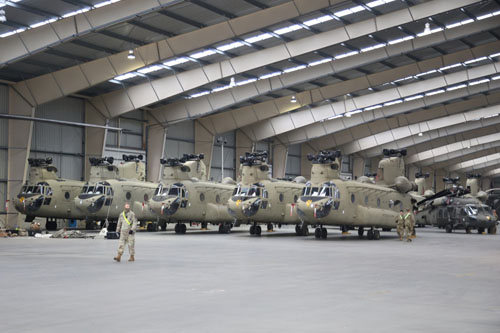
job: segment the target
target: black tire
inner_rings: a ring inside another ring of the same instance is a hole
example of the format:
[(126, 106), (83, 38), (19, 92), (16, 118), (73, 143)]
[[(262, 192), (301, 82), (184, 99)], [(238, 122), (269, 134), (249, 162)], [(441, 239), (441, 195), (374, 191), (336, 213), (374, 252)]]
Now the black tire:
[(373, 235), (373, 239), (375, 240), (379, 240), (380, 238), (380, 231), (378, 230), (374, 230)]
[(358, 236), (359, 238), (363, 238), (364, 230), (364, 228), (363, 227), (359, 227), (358, 230)]
[(182, 234), (186, 234), (187, 228), (188, 227), (184, 224), (180, 224), (180, 230)]
[(496, 226), (492, 226), (488, 228), (488, 234), (496, 234), (497, 230), (497, 227)]
[(465, 229), (466, 234), (470, 234), (472, 231), (472, 227), (471, 226), (467, 226)]
[(208, 225), (208, 223), (204, 222), (202, 222), (201, 225), (201, 229), (207, 229)]
[(485, 230), (484, 228), (478, 228), (478, 234), (482, 234)]
[(165, 222), (160, 222), (160, 225), (161, 231), (166, 231), (167, 227), (167, 223)]
[(321, 237), (322, 239), (326, 239), (327, 237), (327, 229), (325, 228), (321, 228)]
[(367, 231), (367, 239), (369, 240), (373, 240), (374, 236), (374, 231), (370, 229), (370, 230)]
[(249, 231), (251, 235), (255, 235), (255, 232), (256, 226), (252, 225), (252, 227), (251, 225)]
[(268, 223), (267, 226), (267, 231), (271, 232), (272, 231), (274, 230), (274, 227), (272, 223)]
[(153, 232), (154, 230), (154, 224), (152, 223), (148, 223), (147, 226), (147, 231), (149, 232)]
[(256, 226), (255, 229), (255, 235), (260, 236), (262, 231), (260, 226)]
[(321, 230), (320, 228), (316, 228), (315, 231), (315, 237), (316, 239), (320, 239), (321, 237)]
[(445, 229), (446, 233), (451, 233), (453, 229), (452, 225), (446, 225)]
[(181, 233), (180, 226), (180, 224), (176, 224), (174, 229), (176, 234), (177, 234)]

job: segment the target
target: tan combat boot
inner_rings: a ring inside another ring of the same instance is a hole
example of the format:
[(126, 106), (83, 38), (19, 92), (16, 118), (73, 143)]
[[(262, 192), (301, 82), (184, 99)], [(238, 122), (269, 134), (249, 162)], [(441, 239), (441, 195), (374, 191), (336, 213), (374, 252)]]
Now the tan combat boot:
[(121, 254), (118, 254), (117, 256), (113, 258), (115, 261), (120, 262), (121, 260)]
[(130, 257), (128, 261), (131, 262), (135, 261), (134, 255), (130, 255)]

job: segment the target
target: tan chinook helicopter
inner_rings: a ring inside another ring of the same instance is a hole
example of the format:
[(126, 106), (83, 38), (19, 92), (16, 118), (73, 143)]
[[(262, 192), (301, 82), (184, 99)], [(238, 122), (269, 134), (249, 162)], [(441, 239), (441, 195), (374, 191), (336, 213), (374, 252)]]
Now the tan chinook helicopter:
[(227, 204), (235, 185), (235, 181), (228, 177), (224, 179), (222, 183), (217, 183), (206, 180), (206, 167), (203, 161), (204, 154), (184, 154), (182, 158), (160, 159), (163, 166), (163, 174), (162, 179), (156, 190), (154, 195), (149, 201), (149, 205), (155, 214), (159, 216), (163, 223), (176, 223), (174, 231), (179, 234), (186, 233), (187, 228), (185, 223), (201, 223), (202, 229), (207, 228), (208, 223), (219, 225), (219, 233), (229, 233), (235, 219), (229, 214)]
[(272, 179), (269, 174), (269, 166), (266, 162), (267, 156), (267, 152), (255, 152), (251, 153), (247, 152), (245, 155), (240, 157), (241, 169), (241, 179), (229, 200), (229, 213), (237, 220), (236, 227), (242, 223), (251, 224), (250, 230), (250, 234), (255, 235), (260, 235), (262, 230), (258, 224), (267, 224), (267, 230), (271, 232), (274, 228), (274, 224), (296, 224), (296, 230), (298, 234), (303, 233), (299, 225), (300, 221), (295, 211), (295, 202), (297, 201), (305, 181), (302, 177), (298, 177), (293, 181), (289, 181)]
[(57, 230), (57, 219), (83, 219), (84, 216), (76, 209), (73, 200), (81, 190), (84, 182), (75, 180), (63, 179), (57, 177), (57, 168), (52, 163), (52, 157), (44, 159), (35, 159), (29, 158), (28, 162), (30, 166), (28, 179), (22, 188), (14, 201), (14, 205), (17, 211), (26, 215), (25, 222), (31, 222), (37, 217), (46, 217), (46, 230)]
[(384, 158), (379, 163), (375, 185), (366, 177), (362, 177), (357, 181), (339, 179), (338, 171), (340, 166), (340, 152), (333, 152), (323, 151), (316, 155), (308, 155), (308, 159), (312, 162), (311, 181), (306, 184), (298, 201), (297, 213), (305, 224), (316, 226), (315, 237), (325, 239), (327, 235), (326, 225), (339, 226), (344, 230), (357, 227), (359, 237), (363, 237), (364, 230), (368, 228), (367, 239), (380, 239), (380, 232), (378, 228), (389, 230), (396, 227), (396, 220), (400, 210), (412, 209), (412, 196), (407, 193), (417, 188), (404, 175), (404, 163), (403, 158), (406, 154), (406, 150), (390, 150), (384, 149)]
[(116, 223), (125, 203), (129, 202), (138, 220), (143, 224), (148, 221), (157, 221), (157, 217), (149, 208), (147, 204), (149, 200), (154, 194), (157, 184), (145, 181), (145, 166), (142, 160), (142, 155), (123, 155), (123, 159), (124, 163), (119, 166), (112, 165), (113, 160), (109, 158), (97, 158), (90, 161), (95, 165), (104, 166), (114, 176), (104, 180), (96, 180), (87, 182), (80, 189), (80, 194), (74, 198), (75, 205), (88, 222), (94, 221), (109, 221), (108, 230), (113, 231), (116, 227)]

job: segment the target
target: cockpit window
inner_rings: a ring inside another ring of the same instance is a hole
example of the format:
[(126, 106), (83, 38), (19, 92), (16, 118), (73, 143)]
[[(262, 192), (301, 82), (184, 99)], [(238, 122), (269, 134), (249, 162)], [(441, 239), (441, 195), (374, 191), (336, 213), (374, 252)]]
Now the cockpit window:
[[(45, 193), (43, 186), (39, 185), (35, 185), (37, 186), (24, 186), (22, 189), (22, 193), (27, 194), (40, 194)], [(50, 187), (47, 187), (47, 189), (50, 189)]]
[(261, 196), (261, 189), (257, 187), (253, 186), (251, 187), (238, 187), (234, 190), (233, 195), (238, 196), (251, 196), (255, 197), (257, 196)]
[(480, 209), (476, 206), (467, 206), (466, 209), (467, 214), (470, 215), (477, 215), (479, 210)]
[(331, 196), (331, 191), (330, 187), (322, 187), (320, 190), (319, 196)]

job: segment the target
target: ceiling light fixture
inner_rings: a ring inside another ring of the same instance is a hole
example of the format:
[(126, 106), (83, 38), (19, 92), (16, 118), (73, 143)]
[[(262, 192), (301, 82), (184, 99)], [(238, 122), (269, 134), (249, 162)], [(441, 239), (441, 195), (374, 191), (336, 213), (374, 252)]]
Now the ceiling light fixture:
[(133, 48), (132, 50), (131, 48), (128, 53), (128, 54), (127, 58), (131, 60), (134, 60), (136, 58), (134, 52)]

